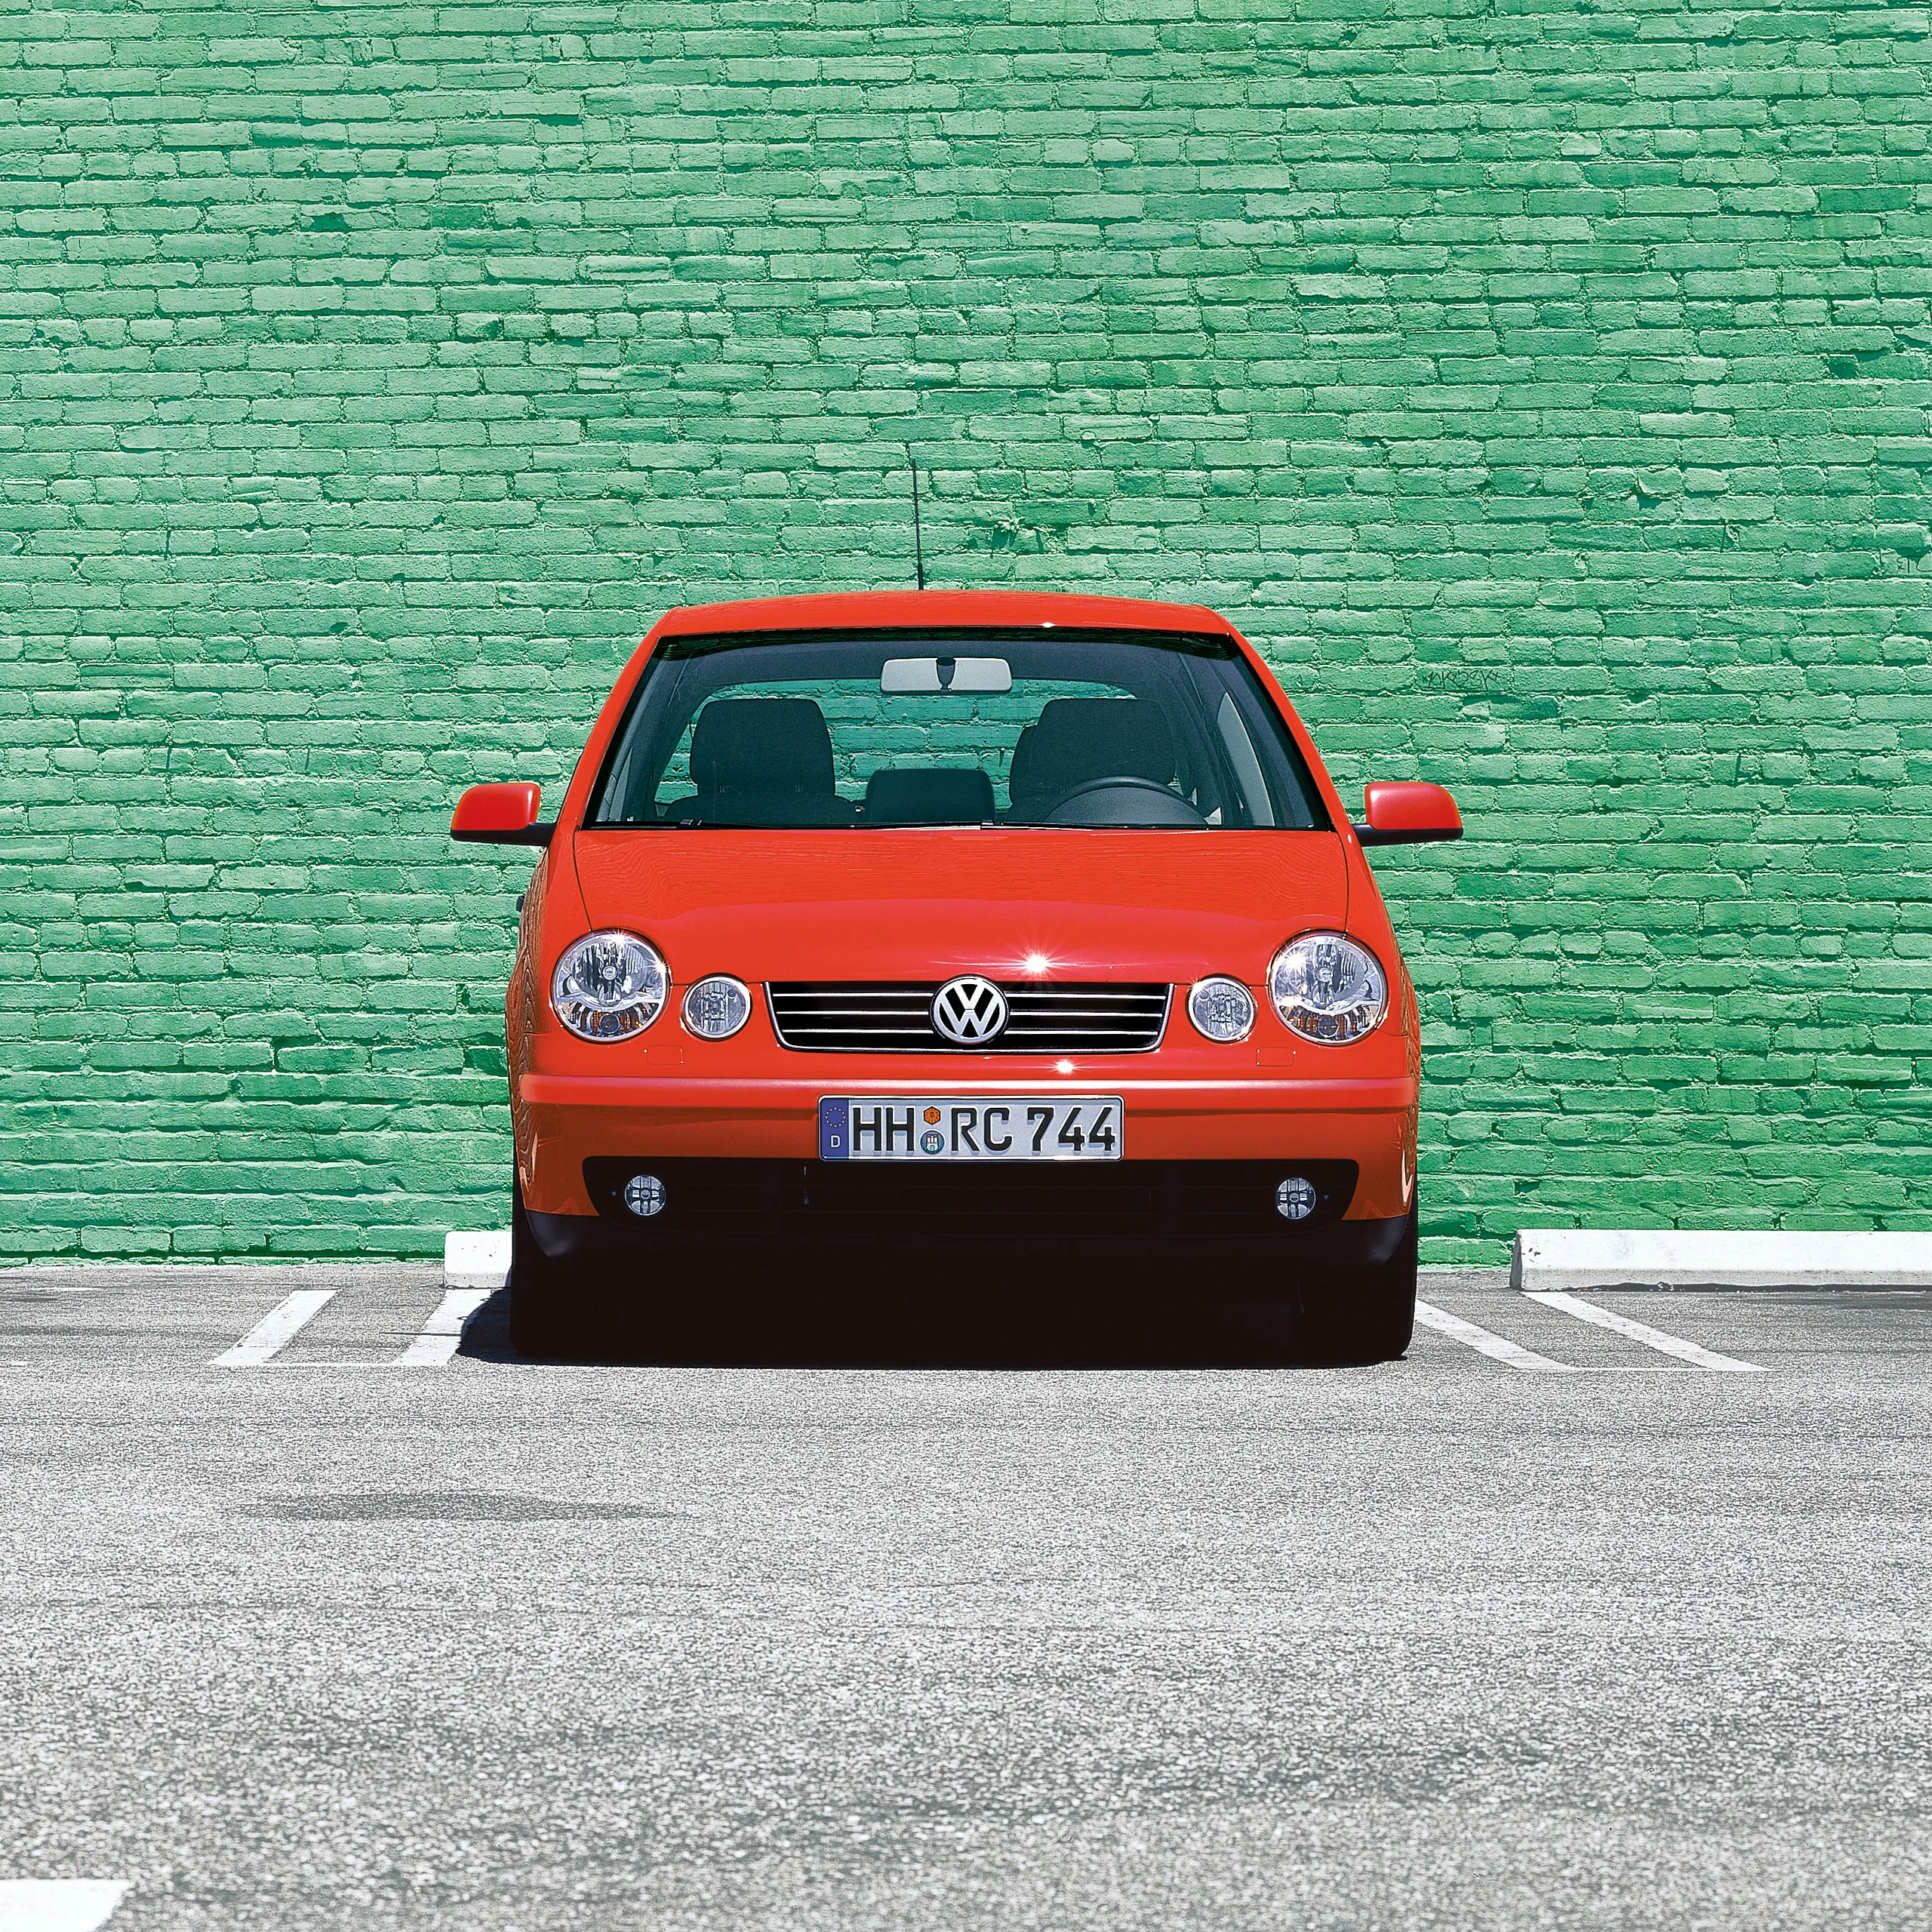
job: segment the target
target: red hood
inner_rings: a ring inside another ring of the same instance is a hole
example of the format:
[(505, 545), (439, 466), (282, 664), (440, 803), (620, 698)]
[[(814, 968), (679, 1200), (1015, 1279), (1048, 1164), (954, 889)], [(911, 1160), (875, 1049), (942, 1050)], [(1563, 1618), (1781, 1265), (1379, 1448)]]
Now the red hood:
[(1215, 971), (1257, 983), (1283, 940), (1313, 923), (1340, 928), (1347, 914), (1347, 871), (1342, 840), (1331, 833), (985, 831), (742, 831), (668, 829), (580, 832), (572, 841), (575, 865), (592, 924), (633, 929), (660, 948), (678, 983), (721, 971), (753, 981), (798, 979), (930, 980), (968, 971), (1014, 977), (1029, 955), (1044, 955), (1053, 977), (1146, 978), (1183, 983)]

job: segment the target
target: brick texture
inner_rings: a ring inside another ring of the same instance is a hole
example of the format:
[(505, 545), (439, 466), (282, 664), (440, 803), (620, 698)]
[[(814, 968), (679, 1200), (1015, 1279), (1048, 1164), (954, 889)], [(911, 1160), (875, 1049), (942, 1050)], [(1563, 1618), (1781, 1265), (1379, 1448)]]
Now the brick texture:
[(499, 1007), (524, 859), (452, 848), (442, 827), (465, 782), (517, 774), (561, 785), (614, 670), (660, 608), (731, 594), (905, 580), (907, 451), (927, 467), (932, 577), (1200, 598), (1229, 613), (1278, 665), (1342, 781), (1426, 774), (1458, 791), (1469, 840), (1377, 860), (1422, 989), (1432, 1057), (1425, 1127), (1426, 1259), (1493, 1260), (1519, 1224), (1932, 1226), (1932, 665), (1927, 653), (1932, 185), (1924, 8), (1559, 0), (641, 0), (623, 5), (128, 5), (0, 9), (0, 1035), (1, 1251), (13, 1257), (429, 1254), (446, 1226), (501, 1223), (506, 1148)]

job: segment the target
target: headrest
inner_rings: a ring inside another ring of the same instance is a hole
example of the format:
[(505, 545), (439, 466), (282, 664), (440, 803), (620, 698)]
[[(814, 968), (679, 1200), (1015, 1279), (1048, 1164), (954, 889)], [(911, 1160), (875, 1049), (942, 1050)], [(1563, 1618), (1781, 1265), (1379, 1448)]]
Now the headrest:
[(832, 745), (826, 721), (817, 702), (806, 698), (714, 699), (700, 712), (691, 743), (691, 770), (700, 795), (718, 792), (830, 794), (835, 789)]
[(983, 770), (944, 768), (885, 768), (874, 772), (868, 781), (864, 811), (866, 823), (903, 825), (977, 824), (992, 822), (995, 811), (992, 781)]
[(1169, 724), (1160, 706), (1143, 699), (1059, 698), (1048, 702), (1035, 724), (1023, 731), (1015, 746), (1009, 777), (1009, 792), (1015, 807), (1043, 804), (1082, 783), (1106, 777), (1140, 777), (1165, 785), (1174, 777), (1175, 760)]

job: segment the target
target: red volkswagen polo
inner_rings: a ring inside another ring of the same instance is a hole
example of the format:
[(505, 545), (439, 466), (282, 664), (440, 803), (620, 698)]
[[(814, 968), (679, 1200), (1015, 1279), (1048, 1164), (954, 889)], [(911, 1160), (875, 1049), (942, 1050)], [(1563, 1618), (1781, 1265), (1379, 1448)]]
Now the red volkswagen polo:
[(526, 897), (506, 1008), (513, 1134), (512, 1323), (519, 1350), (552, 1353), (583, 1339), (585, 1314), (614, 1293), (639, 1317), (749, 1277), (734, 1258), (795, 1284), (808, 1248), (857, 1282), (903, 1256), (985, 1253), (1004, 1283), (1094, 1282), (1094, 1256), (1129, 1245), (1186, 1291), (1294, 1303), (1332, 1346), (1361, 1359), (1400, 1354), (1411, 1338), (1415, 1298), (1419, 1041), (1416, 999), (1362, 846), (1459, 835), (1455, 805), (1433, 785), (1371, 784), (1362, 826), (1352, 826), (1303, 724), (1253, 648), (1208, 609), (1081, 596), (928, 591), (792, 598), (673, 611), (646, 638), (605, 702), (554, 822), (540, 822), (535, 784), (482, 785), (463, 795), (453, 835), (543, 848)]

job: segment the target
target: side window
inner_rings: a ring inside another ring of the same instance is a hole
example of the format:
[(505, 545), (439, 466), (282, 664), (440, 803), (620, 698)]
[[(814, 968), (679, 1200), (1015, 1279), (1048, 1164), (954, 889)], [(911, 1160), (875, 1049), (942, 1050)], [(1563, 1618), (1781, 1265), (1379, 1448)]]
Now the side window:
[(1276, 823), (1275, 812), (1260, 763), (1239, 710), (1230, 694), (1223, 694), (1216, 718), (1217, 728), (1229, 756), (1251, 826), (1270, 828)]

